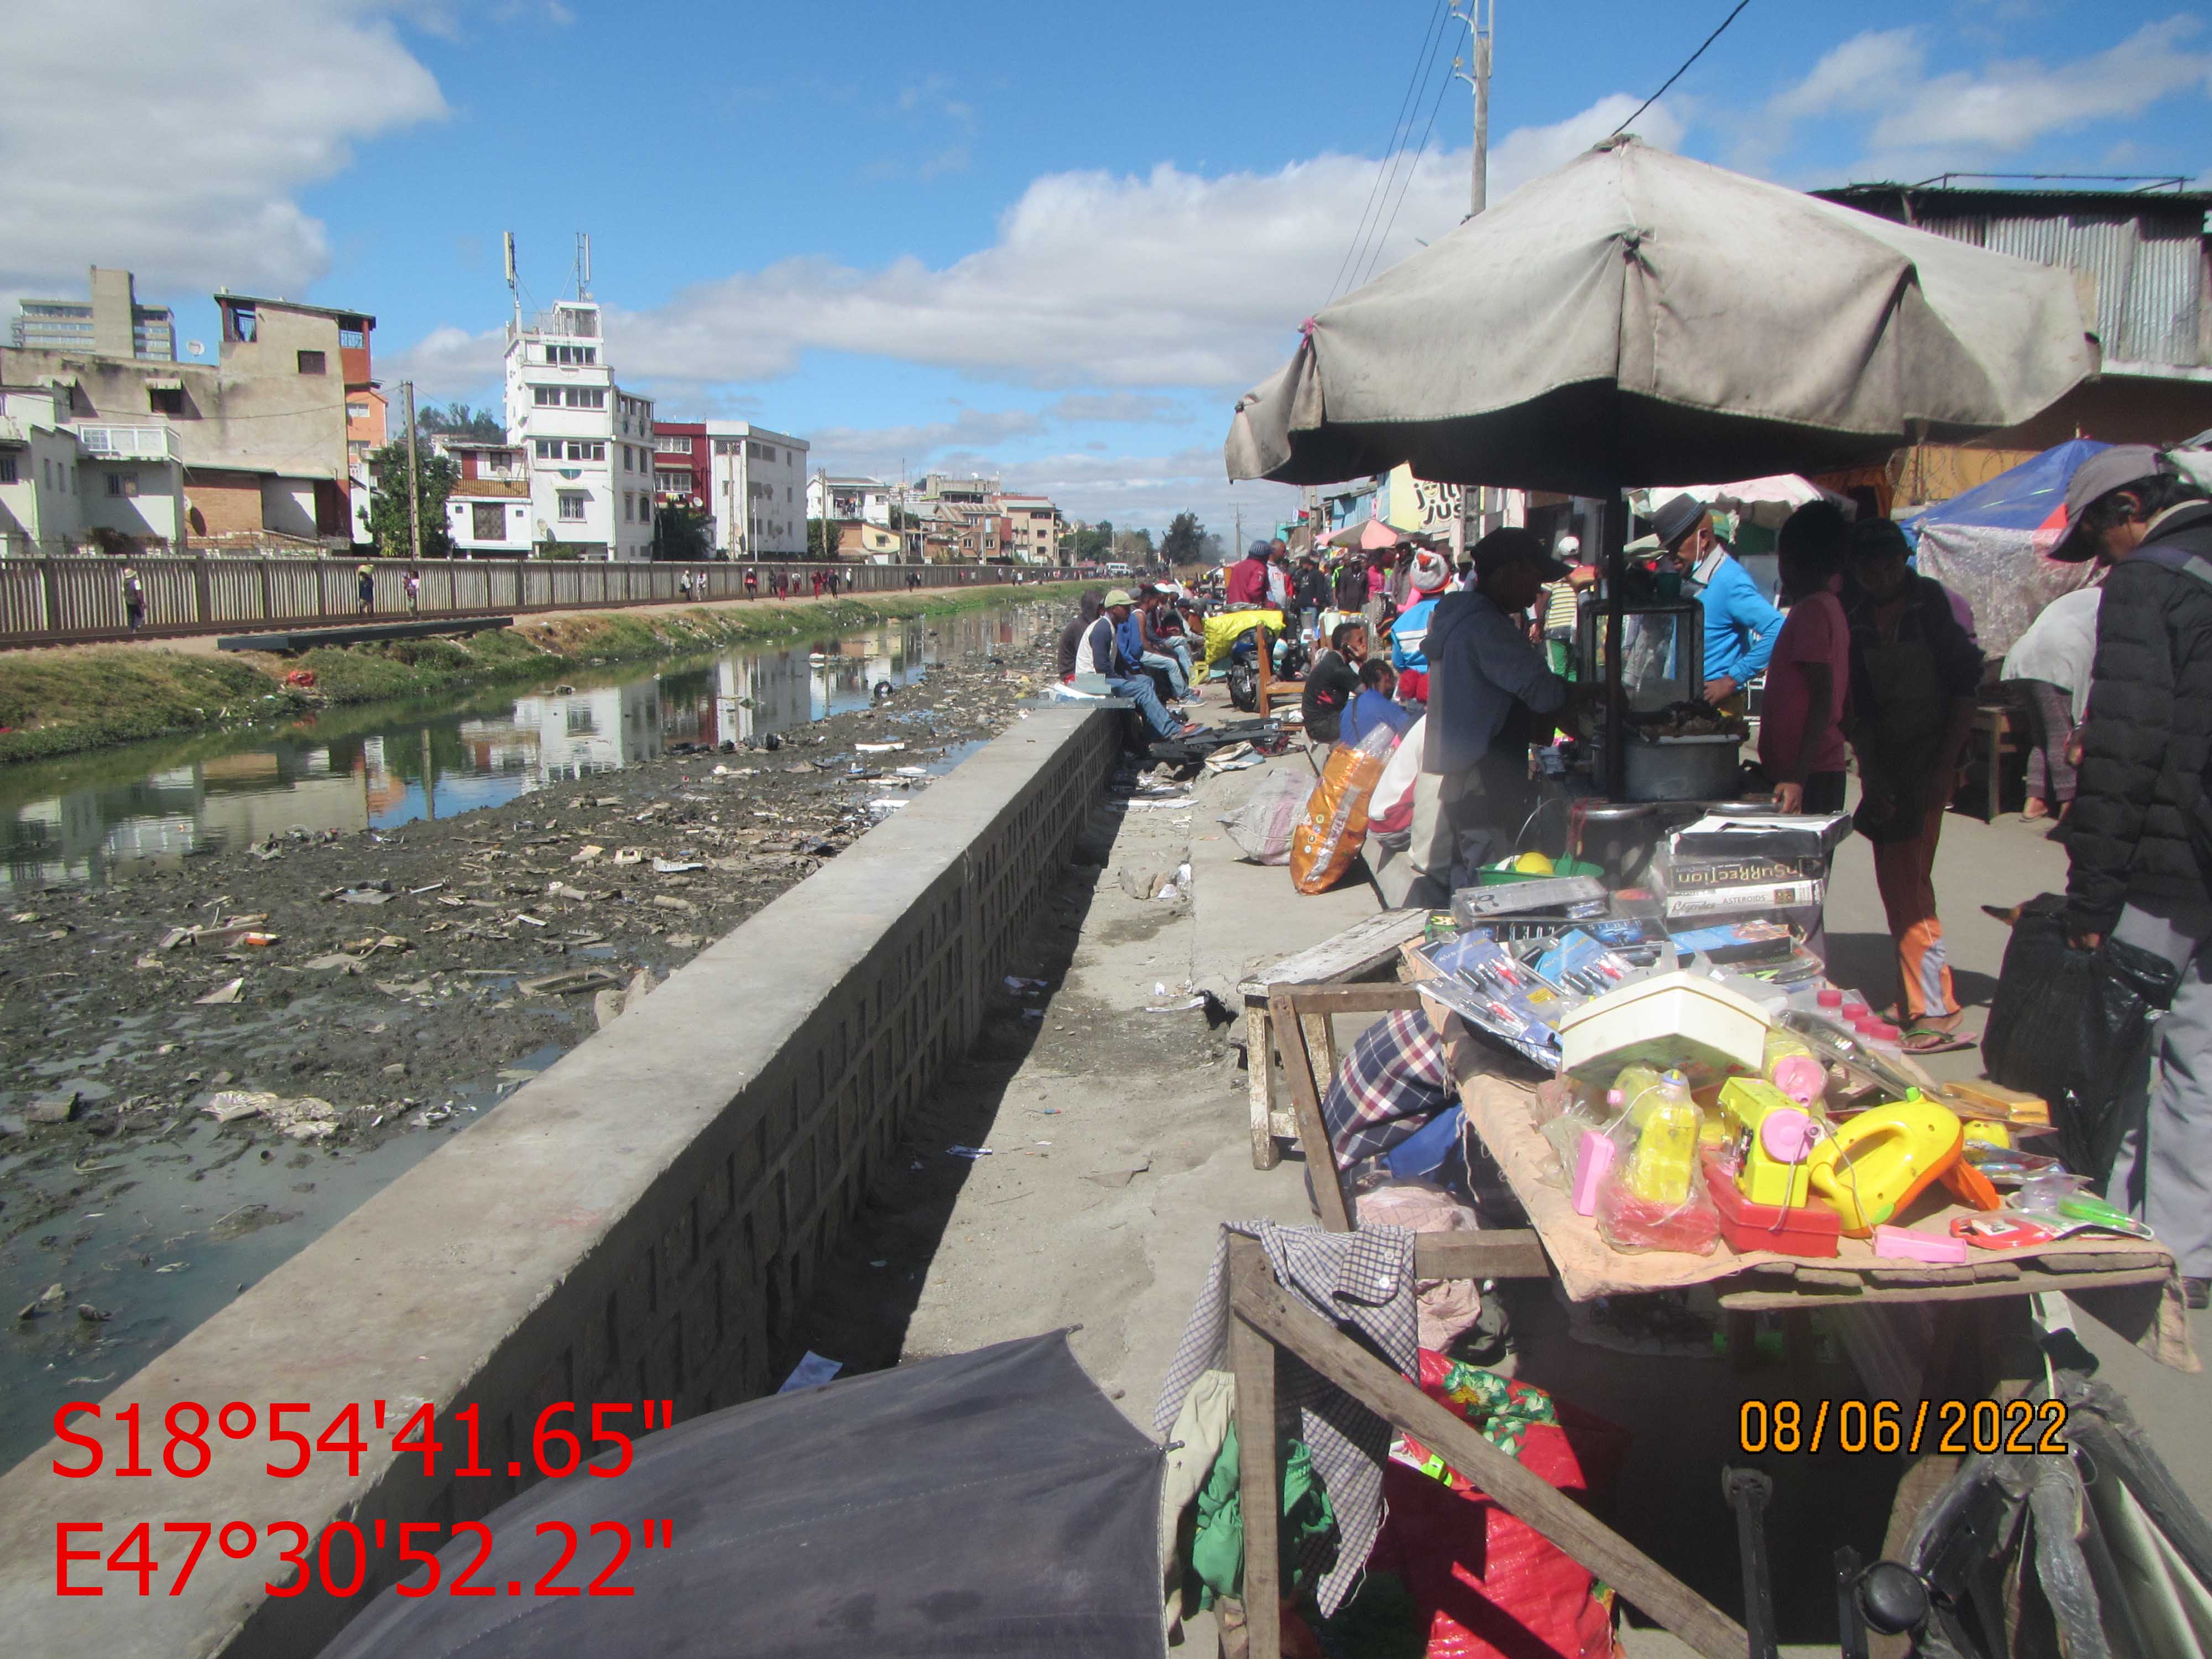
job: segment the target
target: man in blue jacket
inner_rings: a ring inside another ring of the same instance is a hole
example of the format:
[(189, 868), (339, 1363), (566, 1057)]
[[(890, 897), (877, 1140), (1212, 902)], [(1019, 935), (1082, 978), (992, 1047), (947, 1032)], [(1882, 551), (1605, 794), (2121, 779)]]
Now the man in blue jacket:
[(1741, 689), (1767, 667), (1784, 619), (1717, 535), (1706, 505), (1683, 493), (1663, 503), (1653, 514), (1653, 531), (1687, 572), (1703, 605), (1705, 700), (1716, 707), (1742, 712)]
[[(1141, 646), (1135, 655), (1125, 649), (1123, 629), (1131, 621), (1133, 602), (1128, 592), (1116, 588), (1104, 595), (1103, 612), (1078, 638), (1073, 666), (1077, 689), (1096, 691), (1101, 680), (1110, 695), (1130, 698), (1157, 737), (1169, 738), (1194, 734), (1201, 728), (1181, 720), (1165, 710), (1152, 678), (1141, 664)], [(1085, 676), (1097, 677), (1086, 687)]]

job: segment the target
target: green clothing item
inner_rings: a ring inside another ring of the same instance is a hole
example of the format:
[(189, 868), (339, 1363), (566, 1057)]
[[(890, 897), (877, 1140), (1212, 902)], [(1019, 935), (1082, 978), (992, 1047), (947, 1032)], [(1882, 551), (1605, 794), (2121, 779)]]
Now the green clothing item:
[[(1198, 1495), (1191, 1566), (1201, 1586), (1198, 1606), (1210, 1609), (1218, 1597), (1242, 1597), (1245, 1531), (1241, 1510), (1239, 1453), (1233, 1422), (1206, 1483)], [(1303, 1442), (1285, 1437), (1281, 1442), (1282, 1522), (1279, 1529), (1281, 1581), (1286, 1593), (1299, 1589), (1298, 1561), (1306, 1543), (1335, 1532), (1336, 1522), (1325, 1492), (1312, 1468), (1310, 1450)]]

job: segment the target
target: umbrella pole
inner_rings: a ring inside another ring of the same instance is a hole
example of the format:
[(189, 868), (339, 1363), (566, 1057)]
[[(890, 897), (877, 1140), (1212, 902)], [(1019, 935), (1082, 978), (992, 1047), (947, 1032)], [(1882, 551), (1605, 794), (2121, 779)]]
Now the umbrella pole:
[(1616, 492), (1603, 502), (1602, 565), (1605, 585), (1605, 666), (1606, 701), (1603, 730), (1605, 769), (1604, 792), (1607, 798), (1616, 802), (1625, 798), (1626, 705), (1622, 669), (1625, 618), (1625, 556), (1630, 511), (1626, 492)]

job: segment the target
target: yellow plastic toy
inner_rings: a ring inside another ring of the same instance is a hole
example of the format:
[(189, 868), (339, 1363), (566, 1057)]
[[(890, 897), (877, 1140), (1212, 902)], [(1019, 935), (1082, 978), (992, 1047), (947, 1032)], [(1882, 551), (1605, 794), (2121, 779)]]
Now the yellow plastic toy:
[(1808, 1164), (1810, 1193), (1837, 1211), (1844, 1232), (1854, 1237), (1869, 1237), (1875, 1227), (1890, 1221), (1960, 1158), (1965, 1140), (1960, 1119), (1948, 1109), (1917, 1097), (1872, 1108), (1835, 1130), (1814, 1146)]
[(1810, 1155), (1820, 1112), (1802, 1106), (1768, 1080), (1741, 1076), (1729, 1080), (1720, 1091), (1719, 1108), (1728, 1142), (1735, 1147), (1738, 1164), (1737, 1188), (1746, 1199), (1755, 1204), (1778, 1206), (1802, 1206), (1808, 1201), (1810, 1176)]
[(1679, 1097), (1652, 1098), (1623, 1178), (1630, 1192), (1638, 1198), (1651, 1202), (1678, 1206), (1686, 1200), (1696, 1167), (1700, 1115), (1684, 1090)]
[(1530, 851), (1521, 854), (1514, 862), (1512, 867), (1516, 872), (1533, 875), (1547, 876), (1553, 873), (1555, 866), (1549, 856), (1539, 851)]

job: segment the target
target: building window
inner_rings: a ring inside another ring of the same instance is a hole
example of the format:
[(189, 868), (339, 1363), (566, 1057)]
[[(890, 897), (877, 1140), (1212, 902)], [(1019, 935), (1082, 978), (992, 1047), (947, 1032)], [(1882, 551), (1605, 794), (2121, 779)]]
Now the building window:
[(574, 409), (605, 410), (606, 392), (602, 388), (569, 386), (564, 389), (566, 406)]
[(359, 420), (368, 418), (369, 406), (365, 403), (349, 402), (346, 406), (346, 411), (349, 419)]
[(571, 366), (591, 366), (596, 363), (596, 348), (559, 345), (549, 345), (546, 349), (546, 362), (556, 364)]
[(339, 338), (342, 349), (365, 349), (367, 344), (367, 332), (365, 325), (357, 319), (340, 325)]
[(553, 386), (534, 386), (532, 389), (534, 407), (560, 407), (562, 401), (562, 388)]
[(605, 442), (570, 441), (566, 444), (566, 459), (572, 461), (604, 461), (605, 458)]
[(471, 526), (473, 539), (479, 541), (498, 541), (504, 539), (504, 514), (499, 503), (471, 503)]
[[(689, 454), (693, 453), (692, 440), (689, 435), (656, 435), (654, 445), (657, 453)], [(725, 448), (717, 453), (728, 453)]]
[(106, 494), (112, 497), (136, 498), (140, 493), (139, 476), (134, 471), (112, 472), (106, 475)]
[(182, 416), (185, 412), (184, 394), (180, 387), (149, 387), (148, 393), (149, 412), (176, 416)]
[(560, 440), (542, 438), (532, 441), (535, 457), (541, 460), (559, 461), (562, 457), (562, 445)]
[(325, 354), (319, 350), (301, 349), (296, 354), (298, 373), (303, 375), (321, 375), (326, 372)]
[(558, 516), (561, 520), (569, 522), (581, 522), (586, 517), (586, 494), (580, 491), (560, 491), (558, 495)]
[(14, 484), (19, 483), (16, 456), (12, 453), (0, 453), (0, 484)]
[(253, 306), (234, 304), (224, 308), (224, 338), (235, 342), (250, 343), (257, 340), (258, 331), (257, 313)]

